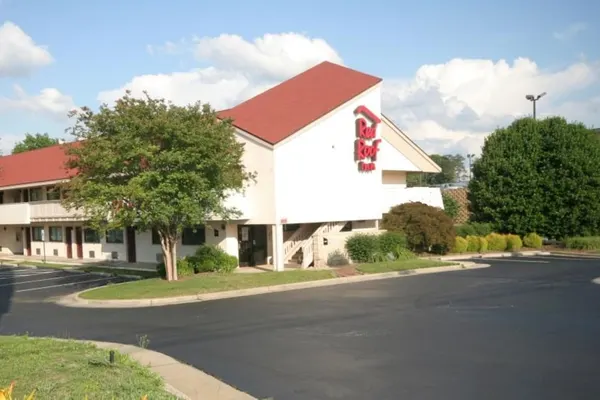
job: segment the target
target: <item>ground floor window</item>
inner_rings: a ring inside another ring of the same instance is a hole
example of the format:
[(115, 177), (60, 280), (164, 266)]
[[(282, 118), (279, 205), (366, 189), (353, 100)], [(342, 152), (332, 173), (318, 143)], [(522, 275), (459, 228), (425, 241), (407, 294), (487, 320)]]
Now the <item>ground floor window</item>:
[(182, 245), (200, 245), (204, 244), (206, 239), (205, 236), (205, 226), (201, 225), (194, 228), (185, 228), (182, 233)]
[(63, 231), (62, 227), (56, 226), (50, 226), (49, 229), (49, 241), (52, 242), (62, 242), (63, 240)]
[(87, 243), (100, 243), (100, 235), (98, 231), (90, 228), (85, 228), (84, 231), (84, 242)]
[(124, 242), (124, 233), (122, 229), (118, 230), (108, 230), (106, 233), (106, 243), (115, 244), (123, 244)]
[(43, 232), (44, 228), (42, 227), (32, 227), (32, 241), (36, 241), (41, 242), (43, 239)]
[(153, 228), (151, 234), (152, 232), (152, 244), (155, 245), (159, 245), (161, 244), (160, 239), (160, 237), (157, 229), (155, 228)]

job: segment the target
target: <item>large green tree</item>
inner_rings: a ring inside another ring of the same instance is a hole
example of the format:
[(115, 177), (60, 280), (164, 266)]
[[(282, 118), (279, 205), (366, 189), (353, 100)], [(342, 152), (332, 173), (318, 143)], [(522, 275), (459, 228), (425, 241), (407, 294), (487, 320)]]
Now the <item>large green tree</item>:
[(23, 152), (43, 148), (48, 147), (59, 143), (59, 139), (51, 138), (48, 133), (41, 134), (39, 133), (33, 134), (27, 133), (24, 140), (17, 143), (12, 150), (12, 154), (22, 153)]
[(89, 218), (89, 225), (100, 230), (133, 226), (142, 231), (156, 229), (160, 239), (168, 280), (177, 280), (176, 245), (184, 228), (197, 226), (211, 219), (229, 219), (239, 214), (238, 210), (226, 206), (225, 200), (229, 194), (241, 191), (254, 174), (245, 170), (242, 160), (244, 147), (237, 139), (230, 120), (220, 120), (208, 104), (196, 104), (183, 107), (146, 95), (141, 99), (135, 99), (128, 93), (112, 107), (103, 104), (97, 113), (87, 108), (72, 114), (76, 121), (70, 132), (79, 140), (66, 148), (70, 158), (67, 166), (78, 172), (65, 186), (67, 193), (63, 202), (68, 209), (82, 209)]
[(466, 173), (464, 156), (457, 154), (449, 154), (443, 155), (435, 154), (431, 154), (430, 158), (443, 170), (439, 173), (431, 173), (427, 174), (417, 173), (410, 173), (407, 179), (407, 186), (424, 186), (437, 185), (456, 182)]
[(486, 138), (481, 157), (474, 163), (472, 179), (469, 186), (469, 194), (474, 220), (494, 223), (501, 231), (522, 234), (536, 232), (551, 238), (561, 238), (574, 235), (600, 233), (600, 141), (597, 135), (580, 123), (568, 123), (564, 118), (554, 117), (542, 120), (527, 118), (516, 120), (509, 127), (498, 129)]

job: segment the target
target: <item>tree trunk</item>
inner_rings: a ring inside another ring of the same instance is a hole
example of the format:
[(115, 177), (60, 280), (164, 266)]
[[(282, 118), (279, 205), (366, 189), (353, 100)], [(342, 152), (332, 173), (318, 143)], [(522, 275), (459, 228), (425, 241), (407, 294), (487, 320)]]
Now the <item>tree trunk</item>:
[(176, 253), (177, 235), (166, 232), (158, 231), (159, 235), (163, 254), (163, 261), (165, 266), (166, 274), (166, 279), (169, 281), (177, 280), (178, 278), (176, 260)]

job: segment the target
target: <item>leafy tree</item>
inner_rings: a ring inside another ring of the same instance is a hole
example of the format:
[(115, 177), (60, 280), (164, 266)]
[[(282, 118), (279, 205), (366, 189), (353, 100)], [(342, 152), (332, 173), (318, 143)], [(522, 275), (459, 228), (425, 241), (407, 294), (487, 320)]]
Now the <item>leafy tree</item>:
[(569, 236), (600, 233), (600, 139), (581, 123), (569, 123), (563, 118), (555, 117), (542, 120), (527, 118), (516, 120), (507, 128), (498, 129), (486, 138), (480, 159), (473, 164), (473, 177), (469, 186), (469, 194), (474, 220), (492, 223), (502, 232), (524, 235), (533, 231), (550, 238), (561, 238)]
[(442, 191), (442, 196), (444, 208), (444, 212), (451, 218), (454, 220), (457, 217), (460, 210), (460, 206), (457, 200), (455, 199), (450, 195), (444, 191)]
[(446, 154), (448, 155), (431, 154), (430, 158), (439, 165), (442, 170), (440, 173), (431, 174), (413, 173), (409, 173), (407, 177), (407, 186), (411, 187), (418, 186), (424, 186), (437, 185), (455, 182), (459, 180), (462, 176), (466, 174), (465, 164), (465, 157), (459, 154)]
[(69, 209), (79, 208), (90, 217), (89, 225), (97, 229), (110, 229), (118, 227), (133, 226), (142, 231), (156, 229), (160, 238), (167, 280), (177, 280), (176, 245), (184, 228), (197, 226), (211, 219), (228, 219), (240, 214), (237, 209), (226, 207), (225, 200), (229, 194), (241, 191), (249, 179), (253, 179), (254, 173), (247, 172), (242, 164), (243, 144), (238, 142), (230, 120), (220, 121), (208, 104), (196, 104), (183, 107), (147, 95), (142, 99), (134, 99), (128, 92), (111, 108), (104, 104), (96, 114), (88, 108), (70, 114), (76, 121), (70, 131), (79, 141), (68, 147), (67, 152), (70, 156), (68, 167), (78, 171), (65, 186), (67, 194), (64, 204)]
[(15, 154), (37, 149), (48, 147), (59, 143), (59, 139), (52, 138), (46, 133), (42, 134), (38, 133), (34, 134), (27, 133), (24, 140), (16, 144), (12, 150), (12, 154)]

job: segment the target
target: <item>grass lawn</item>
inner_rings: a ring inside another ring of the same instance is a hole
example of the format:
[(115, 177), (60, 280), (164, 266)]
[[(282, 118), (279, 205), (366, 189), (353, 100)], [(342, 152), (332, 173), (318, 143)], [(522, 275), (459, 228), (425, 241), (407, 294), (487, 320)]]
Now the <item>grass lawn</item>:
[[(148, 279), (120, 284), (101, 287), (81, 294), (82, 298), (91, 300), (159, 298), (207, 293), (276, 285), (337, 278), (335, 270), (295, 270), (293, 271), (221, 274), (200, 274), (171, 283), (161, 279)], [(414, 259), (392, 262), (364, 264), (357, 267), (358, 273), (377, 273), (448, 265), (452, 263), (433, 260)]]
[(37, 399), (82, 400), (87, 395), (88, 400), (115, 399), (139, 400), (145, 395), (152, 400), (176, 399), (177, 398), (165, 391), (163, 382), (160, 377), (123, 354), (115, 353), (115, 363), (111, 365), (108, 360), (109, 351), (99, 349), (92, 345), (73, 341), (62, 341), (47, 339), (30, 338), (22, 336), (1, 336), (0, 341), (0, 389), (9, 386), (11, 382), (15, 382), (13, 399), (22, 399), (35, 389)]

